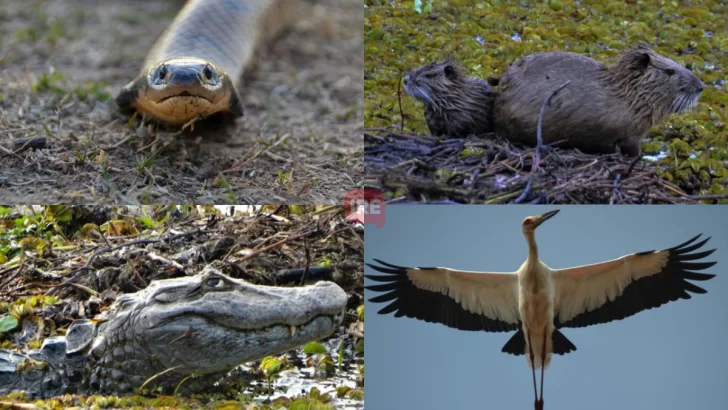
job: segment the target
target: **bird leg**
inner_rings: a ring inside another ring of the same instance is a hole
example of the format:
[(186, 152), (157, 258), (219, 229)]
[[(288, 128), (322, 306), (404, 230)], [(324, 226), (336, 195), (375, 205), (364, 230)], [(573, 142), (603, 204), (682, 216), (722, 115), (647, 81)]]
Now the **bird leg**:
[(543, 386), (545, 367), (546, 345), (548, 332), (546, 327), (544, 330), (544, 337), (542, 349), (542, 353), (541, 360), (542, 358), (541, 376), (540, 395), (540, 399), (538, 400), (539, 404), (539, 410), (543, 410), (543, 391), (544, 387)]
[(535, 410), (542, 410), (542, 405), (540, 408), (539, 406), (538, 393), (536, 389), (535, 363), (534, 355), (532, 346), (531, 341), (530, 332), (526, 331), (528, 341), (529, 353), (531, 362), (533, 381), (534, 394), (535, 400)]

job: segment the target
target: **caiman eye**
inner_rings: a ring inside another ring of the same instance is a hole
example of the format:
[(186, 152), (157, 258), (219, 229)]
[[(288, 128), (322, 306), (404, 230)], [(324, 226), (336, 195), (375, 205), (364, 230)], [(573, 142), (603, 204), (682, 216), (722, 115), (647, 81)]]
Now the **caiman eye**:
[(213, 276), (209, 278), (208, 278), (205, 283), (209, 287), (218, 289), (227, 287), (226, 286), (226, 282), (221, 278), (217, 276)]

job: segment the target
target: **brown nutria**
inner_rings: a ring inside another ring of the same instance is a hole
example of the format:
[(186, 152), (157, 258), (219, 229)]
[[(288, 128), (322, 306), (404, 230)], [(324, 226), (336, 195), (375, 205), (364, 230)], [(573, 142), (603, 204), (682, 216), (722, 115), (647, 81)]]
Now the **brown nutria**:
[(446, 60), (424, 66), (410, 71), (404, 79), (405, 89), (408, 94), (424, 103), (425, 116), (431, 135), (462, 136), (492, 132), (492, 108), (495, 95), (492, 89), (485, 80), (467, 76), (459, 66), (453, 60)]
[(637, 156), (640, 152), (640, 140), (651, 127), (662, 122), (668, 115), (694, 108), (705, 85), (686, 68), (641, 44), (624, 53), (616, 64), (608, 67), (589, 57), (569, 52), (550, 52), (533, 54), (519, 59), (510, 65), (500, 80), (493, 113), (496, 131), (510, 140), (530, 145), (536, 145), (537, 122), (541, 105), (545, 98), (566, 82), (571, 82), (556, 94), (544, 114), (542, 128), (543, 143), (548, 143), (566, 140), (562, 146), (577, 148), (585, 152), (614, 153), (617, 147), (624, 155)]

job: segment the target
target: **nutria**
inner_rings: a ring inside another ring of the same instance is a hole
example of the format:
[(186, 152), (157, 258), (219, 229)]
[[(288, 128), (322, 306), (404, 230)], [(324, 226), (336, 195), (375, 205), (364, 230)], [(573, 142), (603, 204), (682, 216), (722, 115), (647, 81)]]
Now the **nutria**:
[(694, 108), (705, 85), (686, 68), (642, 45), (623, 54), (617, 63), (608, 68), (594, 59), (570, 52), (554, 52), (538, 53), (521, 58), (510, 65), (500, 80), (493, 113), (496, 131), (507, 139), (535, 146), (539, 111), (543, 100), (566, 81), (571, 82), (556, 94), (544, 113), (542, 133), (544, 143), (566, 140), (561, 146), (577, 148), (585, 152), (614, 153), (617, 147), (624, 155), (637, 156), (640, 152), (640, 140), (653, 125), (661, 123), (668, 115)]
[(425, 117), (431, 134), (438, 136), (466, 136), (472, 134), (481, 134), (493, 131), (492, 120), (492, 108), (495, 95), (492, 89), (485, 80), (467, 76), (456, 62), (450, 60), (446, 60), (424, 66), (410, 71), (404, 80), (405, 89), (408, 94), (424, 103)]

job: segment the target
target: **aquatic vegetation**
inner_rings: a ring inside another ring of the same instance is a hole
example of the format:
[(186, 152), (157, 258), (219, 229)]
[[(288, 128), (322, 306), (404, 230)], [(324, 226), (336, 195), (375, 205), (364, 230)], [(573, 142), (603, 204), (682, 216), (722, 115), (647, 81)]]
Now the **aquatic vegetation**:
[(610, 64), (621, 51), (642, 42), (692, 70), (706, 85), (696, 111), (672, 116), (662, 125), (652, 129), (642, 146), (645, 154), (655, 156), (660, 177), (684, 187), (694, 187), (703, 194), (728, 194), (728, 128), (725, 124), (728, 119), (728, 33), (725, 29), (728, 7), (709, 1), (670, 2), (654, 1), (634, 2), (585, 0), (578, 2), (552, 0), (542, 3), (530, 2), (527, 7), (521, 2), (496, 0), (480, 2), (474, 6), (466, 1), (433, 2), (430, 12), (418, 12), (413, 1), (391, 2), (367, 0), (365, 11), (365, 126), (375, 128), (404, 125), (406, 133), (429, 134), (420, 103), (406, 95), (399, 81), (408, 70), (446, 57), (456, 57), (471, 75), (484, 78), (501, 76), (508, 64), (521, 56), (537, 52), (563, 50), (584, 54)]

